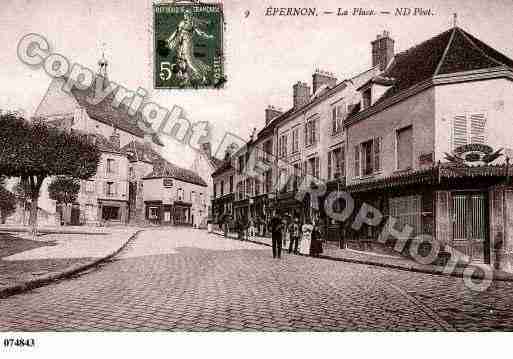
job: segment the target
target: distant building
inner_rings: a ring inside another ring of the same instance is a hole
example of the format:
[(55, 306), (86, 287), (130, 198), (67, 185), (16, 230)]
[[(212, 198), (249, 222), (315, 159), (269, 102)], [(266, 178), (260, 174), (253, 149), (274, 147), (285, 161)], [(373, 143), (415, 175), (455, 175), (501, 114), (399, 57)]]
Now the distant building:
[[(81, 188), (77, 203), (64, 213), (65, 221), (72, 224), (127, 223), (182, 224), (198, 226), (205, 221), (208, 214), (208, 202), (207, 183), (195, 172), (175, 165), (168, 161), (161, 155), (162, 144), (157, 135), (147, 135), (138, 126), (136, 122), (142, 120), (138, 112), (133, 118), (128, 115), (126, 101), (116, 108), (112, 106), (115, 93), (111, 93), (102, 102), (94, 103), (88, 99), (97, 83), (86, 90), (73, 89), (71, 95), (62, 90), (63, 80), (55, 78), (50, 85), (45, 96), (36, 111), (34, 116), (43, 117), (51, 124), (66, 130), (80, 131), (92, 135), (102, 154), (96, 175), (89, 179), (81, 181)], [(107, 62), (103, 57), (99, 62), (99, 68), (96, 81), (107, 81)], [(40, 202), (53, 203), (46, 198)]]

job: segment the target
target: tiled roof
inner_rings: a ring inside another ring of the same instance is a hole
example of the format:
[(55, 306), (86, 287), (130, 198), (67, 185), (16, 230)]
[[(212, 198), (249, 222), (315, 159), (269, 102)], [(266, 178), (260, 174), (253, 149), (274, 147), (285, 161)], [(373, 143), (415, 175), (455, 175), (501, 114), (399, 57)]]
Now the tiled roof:
[(121, 150), (115, 147), (110, 140), (105, 137), (101, 135), (96, 134), (95, 137), (95, 142), (96, 146), (101, 150), (99, 151), (106, 152), (120, 154), (126, 154)]
[[(139, 111), (132, 117), (128, 115), (128, 106), (124, 103), (122, 103), (116, 108), (112, 106), (115, 95), (113, 91), (98, 104), (93, 104), (86, 99), (95, 91), (96, 83), (85, 90), (81, 90), (74, 87), (71, 91), (80, 106), (84, 108), (90, 117), (98, 121), (117, 128), (141, 138), (144, 138), (144, 133), (137, 124), (137, 121), (144, 121)], [(153, 136), (153, 141), (159, 145), (163, 144), (155, 133)], [(104, 85), (108, 82), (105, 79)]]
[(437, 75), (490, 68), (501, 66), (507, 66), (513, 68), (513, 61), (458, 27), (454, 27), (395, 56), (393, 63), (382, 75), (385, 77), (394, 79), (394, 83), (377, 102), (379, 102), (399, 92), (433, 77)]
[(130, 161), (142, 161), (151, 162), (153, 165), (153, 171), (144, 177), (144, 179), (159, 178), (167, 177), (206, 187), (207, 183), (195, 172), (188, 169), (183, 168), (172, 163), (163, 158), (162, 156), (152, 149), (150, 150), (146, 150), (144, 144), (137, 141), (133, 141), (121, 148), (121, 150), (127, 154)]

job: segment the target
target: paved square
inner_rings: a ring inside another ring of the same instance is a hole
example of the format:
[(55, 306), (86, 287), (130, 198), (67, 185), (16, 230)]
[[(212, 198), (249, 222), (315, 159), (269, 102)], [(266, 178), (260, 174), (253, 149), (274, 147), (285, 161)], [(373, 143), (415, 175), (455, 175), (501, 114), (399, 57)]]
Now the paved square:
[(107, 330), (153, 331), (158, 330), (190, 331), (293, 330), (331, 331), (358, 330), (513, 330), (512, 303), (513, 283), (496, 282), (485, 293), (476, 293), (467, 289), (460, 278), (438, 276), (285, 254), (281, 260), (273, 259), (270, 247), (227, 239), (188, 227), (144, 231), (115, 259), (88, 273), (0, 301), (0, 330), (48, 331)]

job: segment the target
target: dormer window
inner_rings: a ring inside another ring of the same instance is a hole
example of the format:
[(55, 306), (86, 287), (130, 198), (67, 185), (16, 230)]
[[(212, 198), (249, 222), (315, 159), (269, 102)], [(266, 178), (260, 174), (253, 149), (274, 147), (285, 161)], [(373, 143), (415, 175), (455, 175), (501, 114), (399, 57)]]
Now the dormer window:
[(371, 106), (372, 102), (372, 90), (373, 89), (369, 88), (364, 91), (363, 91), (362, 95), (363, 105), (363, 109), (365, 109)]

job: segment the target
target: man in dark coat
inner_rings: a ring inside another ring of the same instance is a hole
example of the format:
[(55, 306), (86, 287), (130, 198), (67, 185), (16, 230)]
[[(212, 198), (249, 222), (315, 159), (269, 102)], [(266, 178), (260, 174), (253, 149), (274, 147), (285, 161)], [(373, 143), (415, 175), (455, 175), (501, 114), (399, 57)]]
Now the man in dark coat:
[(282, 221), (278, 216), (276, 212), (274, 212), (273, 216), (270, 221), (270, 229), (272, 237), (272, 244), (273, 258), (281, 258), (282, 240)]

